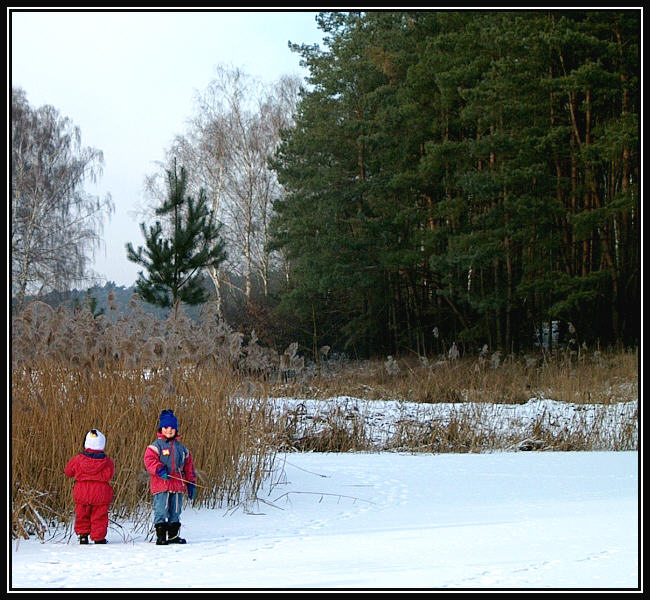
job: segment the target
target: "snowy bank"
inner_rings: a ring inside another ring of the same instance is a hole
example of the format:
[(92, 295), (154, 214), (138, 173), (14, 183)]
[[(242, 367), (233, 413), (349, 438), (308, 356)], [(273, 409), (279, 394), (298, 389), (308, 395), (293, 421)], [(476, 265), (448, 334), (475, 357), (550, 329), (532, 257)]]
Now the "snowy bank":
[(322, 400), (285, 398), (268, 399), (278, 414), (290, 414), (295, 425), (293, 435), (298, 443), (302, 437), (317, 434), (332, 423), (333, 419), (338, 423), (347, 422), (350, 426), (359, 425), (369, 443), (369, 449), (378, 450), (395, 449), (399, 432), (414, 432), (426, 435), (427, 431), (443, 430), (453, 423), (471, 426), (471, 436), (489, 441), (487, 450), (544, 449), (549, 440), (578, 436), (591, 450), (636, 450), (638, 442), (638, 401), (603, 404), (577, 404), (534, 398), (523, 404), (477, 403), (473, 402), (451, 403), (420, 403), (391, 400), (374, 401), (345, 396), (339, 396)]

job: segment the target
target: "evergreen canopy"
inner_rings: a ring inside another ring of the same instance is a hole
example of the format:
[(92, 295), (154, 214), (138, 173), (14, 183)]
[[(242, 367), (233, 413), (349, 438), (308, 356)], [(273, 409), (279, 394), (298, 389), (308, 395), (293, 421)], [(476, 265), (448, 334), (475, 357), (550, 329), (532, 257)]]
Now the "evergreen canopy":
[(360, 354), (439, 351), (454, 340), (478, 349), (484, 344), (509, 351), (533, 344), (533, 332), (548, 320), (560, 320), (566, 330), (571, 323), (582, 341), (637, 343), (640, 329), (640, 265), (639, 136), (640, 14), (639, 10), (553, 11), (515, 11), (323, 13), (318, 18), (327, 46), (294, 46), (311, 74), (296, 113), (296, 126), (286, 133), (273, 163), (287, 195), (275, 204), (274, 245), (290, 259), (290, 280), (282, 303), (319, 342), (355, 350)]

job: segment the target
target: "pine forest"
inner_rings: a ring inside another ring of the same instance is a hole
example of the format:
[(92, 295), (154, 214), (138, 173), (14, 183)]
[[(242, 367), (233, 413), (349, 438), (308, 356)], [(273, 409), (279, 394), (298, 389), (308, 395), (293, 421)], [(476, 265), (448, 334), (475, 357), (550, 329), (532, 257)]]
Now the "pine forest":
[(273, 164), (287, 194), (275, 203), (274, 247), (286, 254), (290, 265), (289, 287), (282, 293), (282, 308), (297, 316), (303, 331), (316, 342), (353, 349), (357, 355), (412, 352), (422, 355), (442, 350), (443, 340), (455, 340), (467, 350), (487, 346), (511, 352), (531, 347), (544, 323), (557, 323), (559, 340), (578, 337), (585, 342), (638, 344), (640, 328), (639, 71), (640, 14), (634, 11), (392, 12), (321, 14), (321, 27), (328, 35), (328, 47), (295, 46), (310, 71), (309, 86), (298, 104), (295, 128), (286, 132)]

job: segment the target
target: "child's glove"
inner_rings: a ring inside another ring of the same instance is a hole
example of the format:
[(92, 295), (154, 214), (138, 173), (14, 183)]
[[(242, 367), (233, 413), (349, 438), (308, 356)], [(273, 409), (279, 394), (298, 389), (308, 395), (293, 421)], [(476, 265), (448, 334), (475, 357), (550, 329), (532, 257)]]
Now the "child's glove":
[(163, 479), (167, 479), (169, 476), (169, 472), (166, 466), (162, 464), (162, 466), (158, 468), (156, 472), (157, 476)]
[(196, 490), (195, 489), (195, 485), (192, 483), (187, 482), (189, 483), (186, 484), (187, 488), (187, 494), (189, 499), (192, 500), (194, 499)]

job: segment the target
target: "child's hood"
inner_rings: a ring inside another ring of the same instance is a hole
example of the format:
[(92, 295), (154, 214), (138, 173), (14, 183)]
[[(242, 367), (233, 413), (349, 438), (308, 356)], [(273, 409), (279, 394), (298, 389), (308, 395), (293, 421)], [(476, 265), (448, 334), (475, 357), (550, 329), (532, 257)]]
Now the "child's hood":
[(105, 468), (107, 463), (110, 459), (103, 453), (89, 453), (83, 452), (80, 459), (83, 461), (83, 469), (86, 474), (95, 474), (101, 472)]

